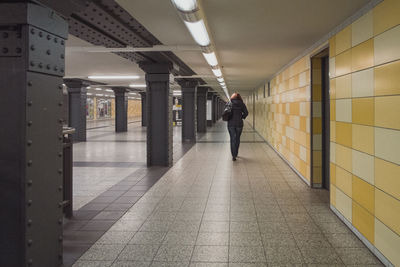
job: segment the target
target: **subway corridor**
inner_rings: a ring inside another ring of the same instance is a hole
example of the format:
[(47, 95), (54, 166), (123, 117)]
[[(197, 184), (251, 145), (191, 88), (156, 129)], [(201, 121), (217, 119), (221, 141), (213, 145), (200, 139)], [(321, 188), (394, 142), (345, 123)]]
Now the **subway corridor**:
[(381, 266), (380, 262), (336, 216), (329, 208), (329, 191), (309, 188), (270, 147), (249, 127), (245, 127), (238, 159), (235, 163), (231, 161), (228, 138), (225, 123), (218, 122), (125, 213), (80, 258), (73, 266), (326, 266)]

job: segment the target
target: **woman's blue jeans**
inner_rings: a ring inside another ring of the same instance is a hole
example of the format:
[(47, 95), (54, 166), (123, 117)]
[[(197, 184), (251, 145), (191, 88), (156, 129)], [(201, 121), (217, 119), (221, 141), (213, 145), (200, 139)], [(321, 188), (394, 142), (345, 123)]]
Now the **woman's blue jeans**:
[(237, 157), (239, 149), (240, 142), (240, 138), (243, 128), (244, 127), (228, 127), (228, 129), (230, 136), (230, 140), (232, 157), (235, 158)]

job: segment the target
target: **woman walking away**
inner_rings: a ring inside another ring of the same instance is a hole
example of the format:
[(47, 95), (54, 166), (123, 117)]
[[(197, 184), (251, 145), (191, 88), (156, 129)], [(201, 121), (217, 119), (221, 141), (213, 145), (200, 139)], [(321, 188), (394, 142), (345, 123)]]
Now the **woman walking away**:
[(239, 93), (234, 93), (231, 97), (231, 103), (228, 103), (228, 105), (231, 104), (231, 115), (228, 121), (228, 129), (230, 136), (231, 152), (232, 156), (232, 160), (235, 161), (238, 154), (240, 142), (240, 138), (243, 128), (243, 121), (248, 115), (248, 111)]

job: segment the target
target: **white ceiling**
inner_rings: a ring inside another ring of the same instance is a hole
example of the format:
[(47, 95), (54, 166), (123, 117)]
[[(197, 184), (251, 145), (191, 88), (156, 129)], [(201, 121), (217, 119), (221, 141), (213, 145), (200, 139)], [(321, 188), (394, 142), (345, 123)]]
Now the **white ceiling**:
[[(367, 4), (370, 0), (202, 0), (202, 6), (223, 70), (230, 91), (252, 90), (278, 71), (285, 65), (362, 7)], [(170, 0), (115, 0), (165, 45), (194, 45), (195, 43), (177, 13)], [(211, 75), (211, 71), (200, 52), (177, 52), (176, 54), (198, 74)]]
[[(215, 47), (229, 90), (244, 92), (255, 88), (278, 71), (285, 65), (362, 7), (367, 4), (370, 0), (202, 0), (201, 3)], [(172, 4), (170, 0), (115, 0), (165, 45), (196, 45)], [(86, 77), (90, 75), (139, 75), (141, 79), (129, 81), (101, 80), (109, 84), (127, 85), (131, 83), (145, 84), (144, 74), (137, 64), (111, 53), (66, 52), (66, 77)], [(179, 57), (198, 74), (212, 76), (212, 72), (200, 52), (187, 52), (174, 52)], [(67, 44), (67, 48), (73, 46), (92, 46), (91, 44), (70, 35)], [(209, 84), (217, 84), (215, 79), (203, 78)], [(219, 86), (213, 88), (220, 90)]]
[(137, 75), (141, 78), (130, 80), (96, 80), (99, 82), (106, 83), (112, 85), (124, 85), (126, 86), (133, 83), (136, 84), (145, 84), (144, 72), (138, 67), (138, 65), (130, 61), (112, 53), (100, 53), (78, 52), (73, 52), (67, 49), (70, 47), (89, 47), (93, 45), (83, 40), (69, 34), (66, 44), (66, 53), (65, 64), (66, 78), (70, 77), (87, 79), (88, 76), (97, 75)]

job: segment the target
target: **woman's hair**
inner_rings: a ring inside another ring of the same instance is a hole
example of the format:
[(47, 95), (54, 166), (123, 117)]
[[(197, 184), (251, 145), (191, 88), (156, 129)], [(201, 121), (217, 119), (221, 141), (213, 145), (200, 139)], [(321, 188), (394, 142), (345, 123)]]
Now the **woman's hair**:
[(231, 100), (236, 99), (242, 100), (242, 98), (240, 94), (236, 92), (232, 94), (231, 99)]

